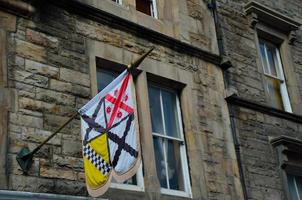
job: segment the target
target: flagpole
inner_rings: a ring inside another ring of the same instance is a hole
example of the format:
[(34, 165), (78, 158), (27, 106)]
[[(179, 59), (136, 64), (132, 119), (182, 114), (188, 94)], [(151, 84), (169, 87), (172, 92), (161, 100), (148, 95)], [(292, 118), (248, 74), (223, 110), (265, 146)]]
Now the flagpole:
[[(27, 174), (31, 167), (33, 162), (33, 158), (34, 154), (40, 150), (42, 146), (43, 146), (58, 133), (68, 124), (78, 115), (78, 112), (77, 111), (73, 113), (71, 117), (64, 122), (58, 129), (49, 136), (33, 150), (32, 149), (31, 153), (28, 147), (23, 147), (19, 152), (16, 157), (16, 159), (22, 170), (24, 174)], [(133, 72), (146, 57), (153, 51), (154, 47), (153, 47), (150, 49), (129, 65), (128, 66), (127, 71), (128, 69), (129, 73), (133, 73)]]

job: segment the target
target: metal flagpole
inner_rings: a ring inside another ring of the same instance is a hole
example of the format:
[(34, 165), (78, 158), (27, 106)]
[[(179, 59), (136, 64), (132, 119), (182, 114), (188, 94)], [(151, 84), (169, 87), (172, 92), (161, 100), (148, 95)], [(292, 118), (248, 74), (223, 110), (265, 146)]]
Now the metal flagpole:
[[(33, 158), (34, 154), (40, 150), (43, 145), (44, 145), (58, 133), (68, 124), (78, 115), (78, 114), (77, 110), (75, 113), (73, 113), (71, 117), (65, 122), (53, 133), (41, 143), (33, 150), (32, 149), (31, 153), (28, 147), (23, 147), (19, 152), (16, 157), (16, 159), (22, 170), (24, 174), (28, 174), (28, 172), (31, 167), (33, 162)], [(127, 69), (131, 74), (139, 65), (147, 56), (149, 54), (153, 51), (154, 47), (153, 47), (150, 49), (129, 65)]]

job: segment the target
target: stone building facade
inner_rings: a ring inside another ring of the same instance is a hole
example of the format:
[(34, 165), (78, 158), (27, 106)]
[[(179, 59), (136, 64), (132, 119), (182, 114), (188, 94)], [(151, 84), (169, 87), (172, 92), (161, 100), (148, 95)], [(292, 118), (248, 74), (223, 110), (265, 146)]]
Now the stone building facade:
[[(235, 1), (229, 1), (217, 0), (216, 5), (219, 31), (218, 36), (222, 44), (221, 54), (230, 68), (224, 73), (228, 94), (226, 99), (228, 103), (233, 130), (235, 150), (240, 161), (238, 167), (241, 171), (243, 190), (245, 199), (297, 199), (296, 193), (293, 189), (294, 178), (299, 189), (299, 179), (301, 168), (301, 133), (302, 129), (301, 110), (301, 99), (302, 95), (301, 86), (302, 31), (301, 27), (302, 19), (302, 6), (301, 1), (287, 1), (283, 0), (275, 1), (260, 0), (247, 2), (243, 0)], [(267, 70), (267, 66), (277, 69), (277, 73)]]
[[(199, 0), (154, 0), (150, 1), (130, 0), (82, 0), (14, 1), (0, 0), (0, 108), (0, 198), (57, 199), (89, 199), (86, 192), (81, 150), (80, 121), (76, 118), (34, 156), (34, 163), (27, 176), (23, 174), (16, 160), (16, 155), (24, 145), (32, 150), (100, 90), (106, 82), (145, 51), (154, 46), (153, 52), (143, 62), (134, 76), (142, 152), (142, 165), (135, 177), (124, 184), (114, 183), (102, 198), (109, 199), (291, 199), (292, 180), (298, 183), (301, 146), (300, 138), (302, 118), (301, 97), (302, 93), (301, 82), (302, 33), (300, 28), (302, 8), (298, 0), (261, 1), (255, 2), (224, 0), (211, 1)], [(154, 115), (163, 120), (165, 135), (169, 127), (176, 127), (180, 137), (164, 137), (156, 132)], [(174, 126), (164, 121), (169, 106), (173, 104), (176, 115)], [(164, 160), (165, 174), (160, 174), (158, 162)], [(176, 98), (168, 104), (164, 104), (165, 94)], [(164, 143), (173, 142), (172, 154)], [(160, 161), (161, 149), (168, 151)], [(274, 50), (270, 63), (268, 52)], [(161, 98), (160, 103), (155, 102), (157, 95)], [(161, 112), (154, 112), (158, 106)]]

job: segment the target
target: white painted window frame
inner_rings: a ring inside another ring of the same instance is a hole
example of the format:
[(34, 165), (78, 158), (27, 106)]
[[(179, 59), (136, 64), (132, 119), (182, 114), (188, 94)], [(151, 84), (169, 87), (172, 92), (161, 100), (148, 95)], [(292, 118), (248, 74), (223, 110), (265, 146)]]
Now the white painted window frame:
[[(267, 64), (267, 66), (269, 66), (269, 64), (267, 52), (267, 47), (266, 43), (270, 43), (271, 44), (270, 42), (263, 40), (262, 40), (264, 45), (265, 57), (265, 59), (263, 58), (261, 52), (260, 54), (262, 63), (263, 71), (265, 75), (275, 79), (278, 79), (280, 82), (280, 91), (284, 109), (287, 112), (292, 113), (292, 110), (288, 93), (285, 79), (283, 71), (283, 67), (280, 55), (279, 48), (272, 44), (275, 48), (276, 57), (277, 61), (276, 64), (277, 70), (276, 68), (277, 77), (271, 74), (266, 73), (264, 67), (265, 66), (264, 63), (265, 61)], [(270, 67), (268, 67), (268, 71), (269, 69), (270, 71)], [(260, 48), (260, 43), (259, 46)]]
[(157, 5), (157, 1), (155, 0), (151, 0), (151, 5), (150, 6), (151, 12), (151, 16), (157, 19), (158, 19), (158, 14)]
[(295, 189), (298, 199), (298, 200), (302, 200), (301, 199), (300, 195), (298, 191), (298, 187), (296, 181), (296, 176), (294, 176), (293, 179), (294, 179), (294, 183)]
[(145, 191), (143, 175), (142, 168), (142, 163), (141, 163), (136, 174), (137, 184), (137, 185), (126, 184), (120, 183), (111, 183), (110, 188), (114, 188), (119, 189), (131, 191), (143, 191), (141, 192)]
[(115, 0), (115, 4), (116, 3), (120, 5), (122, 5), (122, 0)]
[[(167, 141), (167, 139), (178, 141), (180, 144), (180, 157), (182, 165), (182, 169), (184, 186), (184, 191), (170, 189), (164, 188), (160, 188), (161, 193), (174, 196), (187, 197), (191, 198), (192, 197), (192, 193), (190, 183), (189, 173), (188, 168), (188, 164), (184, 136), (182, 122), (181, 112), (179, 98), (176, 92), (170, 89), (164, 88), (166, 87), (161, 87), (155, 84), (151, 84), (153, 88), (154, 87), (158, 88), (161, 90), (165, 90), (176, 94), (176, 99), (177, 115), (179, 125), (180, 133), (180, 138), (170, 137), (172, 136), (167, 136), (167, 134), (163, 135), (158, 133), (152, 132), (152, 136), (158, 137), (164, 139), (164, 141)], [(160, 92), (160, 97), (161, 111), (163, 127), (164, 131), (165, 131), (164, 115), (163, 106), (162, 95), (161, 91)], [(165, 148), (163, 148), (165, 165), (167, 166), (167, 161), (166, 155)], [(167, 183), (169, 186), (169, 182), (167, 179)], [(168, 174), (168, 172), (165, 173)]]

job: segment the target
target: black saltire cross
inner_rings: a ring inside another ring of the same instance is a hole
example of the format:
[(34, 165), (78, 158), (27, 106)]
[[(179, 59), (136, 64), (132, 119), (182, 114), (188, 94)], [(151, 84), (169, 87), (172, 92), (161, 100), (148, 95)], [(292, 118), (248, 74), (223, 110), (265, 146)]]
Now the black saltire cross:
[[(95, 138), (88, 140), (89, 136), (90, 133), (93, 129), (101, 134), (96, 137), (98, 137), (106, 132), (109, 139), (118, 144), (118, 148), (115, 153), (114, 158), (112, 162), (112, 166), (115, 167), (116, 165), (122, 150), (124, 150), (130, 154), (132, 156), (136, 158), (138, 156), (138, 152), (128, 144), (125, 141), (131, 125), (131, 123), (134, 119), (134, 113), (131, 113), (123, 118), (118, 122), (111, 126), (110, 128), (105, 128), (96, 122), (97, 115), (101, 108), (102, 104), (104, 104), (104, 112), (106, 127), (107, 127), (107, 118), (105, 112), (105, 102), (103, 97), (98, 104), (92, 116), (90, 117), (86, 115), (82, 115), (82, 119), (90, 126), (86, 130), (85, 137), (83, 141), (84, 145)], [(110, 131), (113, 128), (117, 126), (126, 119), (127, 119), (126, 126), (122, 138), (115, 134)]]

